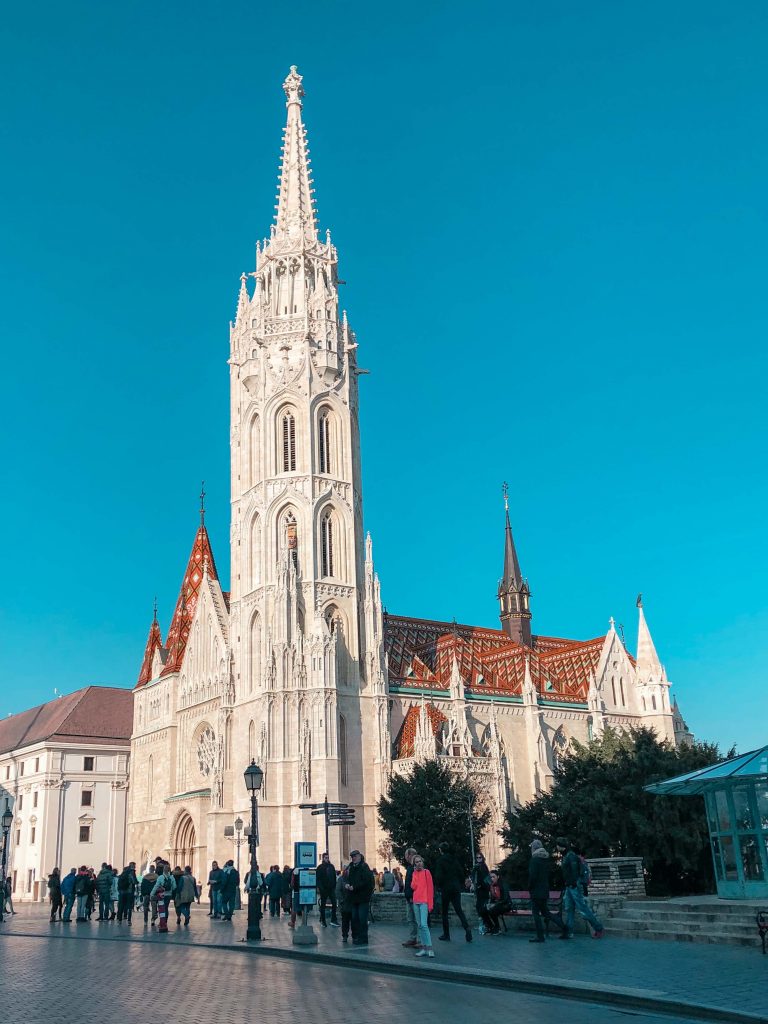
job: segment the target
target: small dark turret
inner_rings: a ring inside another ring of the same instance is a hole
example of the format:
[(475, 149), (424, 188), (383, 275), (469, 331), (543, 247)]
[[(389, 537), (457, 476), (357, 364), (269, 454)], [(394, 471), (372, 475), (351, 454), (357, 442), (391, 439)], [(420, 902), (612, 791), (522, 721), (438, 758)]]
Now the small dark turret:
[(505, 540), (504, 573), (498, 589), (498, 597), (500, 604), (500, 618), (503, 631), (515, 642), (528, 647), (532, 646), (530, 600), (530, 593), (527, 581), (523, 579), (513, 539), (509, 514), (508, 487), (504, 482), (503, 489), (505, 508)]

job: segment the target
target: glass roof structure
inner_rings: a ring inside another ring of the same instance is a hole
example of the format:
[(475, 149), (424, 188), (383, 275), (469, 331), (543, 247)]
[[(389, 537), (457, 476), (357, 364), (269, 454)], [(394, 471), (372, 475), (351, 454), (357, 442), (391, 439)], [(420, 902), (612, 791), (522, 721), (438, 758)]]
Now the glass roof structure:
[(725, 783), (754, 782), (762, 779), (768, 781), (768, 745), (753, 751), (730, 759), (718, 764), (644, 787), (647, 792), (662, 795), (676, 795), (687, 796), (700, 795), (712, 788)]

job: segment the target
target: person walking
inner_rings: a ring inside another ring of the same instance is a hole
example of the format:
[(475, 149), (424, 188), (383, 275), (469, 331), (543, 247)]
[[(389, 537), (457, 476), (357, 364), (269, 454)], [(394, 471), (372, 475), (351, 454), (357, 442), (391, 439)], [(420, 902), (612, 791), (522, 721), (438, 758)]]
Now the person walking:
[(156, 898), (157, 909), (160, 920), (159, 928), (160, 932), (167, 932), (167, 921), (170, 904), (175, 892), (175, 881), (168, 862), (163, 862), (159, 871), (150, 896)]
[(240, 883), (240, 875), (234, 865), (234, 861), (230, 859), (226, 862), (223, 872), (220, 887), (222, 906), (222, 920), (231, 921), (235, 906), (235, 899)]
[(413, 873), (411, 883), (413, 898), (413, 907), (418, 929), (418, 936), (420, 947), (416, 954), (417, 957), (425, 957), (434, 958), (434, 953), (429, 926), (429, 913), (433, 910), (434, 900), (434, 885), (431, 873), (425, 866), (423, 859), (420, 855), (416, 855), (413, 860)]
[(392, 872), (394, 880), (392, 891), (395, 893), (399, 893), (403, 892), (404, 886), (404, 879), (401, 871), (399, 867), (395, 867)]
[(54, 867), (51, 873), (48, 877), (47, 884), (49, 898), (51, 906), (50, 919), (51, 923), (55, 922), (57, 915), (60, 921), (62, 918), (62, 895), (60, 871), (59, 867)]
[(368, 927), (369, 907), (374, 889), (374, 880), (372, 872), (359, 850), (352, 850), (351, 855), (351, 861), (348, 871), (348, 877), (345, 887), (351, 896), (351, 924), (353, 936), (353, 944), (359, 946), (368, 945)]
[(407, 848), (404, 855), (406, 866), (406, 870), (403, 889), (405, 897), (406, 905), (407, 922), (409, 926), (409, 938), (401, 944), (406, 947), (416, 947), (418, 944), (418, 930), (415, 916), (413, 908), (413, 897), (411, 883), (414, 870), (413, 865), (414, 858), (417, 854), (416, 850), (412, 848)]
[(150, 864), (147, 870), (142, 877), (139, 891), (140, 895), (144, 918), (144, 925), (148, 923), (151, 908), (151, 920), (153, 927), (157, 918), (157, 903), (156, 898), (152, 898), (152, 892), (158, 876), (154, 868), (154, 864)]
[[(341, 870), (336, 882), (336, 900), (338, 911), (341, 917), (341, 922), (342, 942), (346, 943), (349, 939), (352, 922), (352, 905), (351, 892), (347, 890), (346, 886), (348, 881), (348, 865)], [(353, 932), (352, 937), (355, 937)]]
[(74, 883), (74, 893), (77, 898), (77, 907), (76, 922), (83, 922), (87, 920), (89, 916), (88, 903), (93, 896), (95, 889), (95, 883), (92, 876), (92, 872), (85, 866), (81, 866)]
[(487, 932), (492, 935), (500, 934), (499, 918), (510, 909), (509, 890), (497, 871), (490, 871), (490, 885), (487, 903), (481, 912)]
[(573, 844), (564, 838), (560, 837), (556, 840), (559, 851), (564, 854), (561, 865), (564, 881), (563, 912), (565, 919), (565, 930), (560, 938), (567, 939), (572, 938), (576, 909), (594, 930), (592, 938), (602, 939), (604, 934), (603, 925), (593, 912), (586, 901), (580, 886), (582, 867), (580, 859)]
[[(490, 872), (483, 853), (477, 852), (475, 859), (475, 863), (473, 867), (471, 875), (472, 883), (475, 895), (476, 909), (479, 917), (483, 920), (483, 913), (488, 901), (490, 889)], [(481, 933), (484, 931), (485, 925), (482, 925), (480, 929)]]
[(452, 906), (465, 932), (465, 938), (467, 942), (472, 942), (472, 933), (461, 904), (461, 893), (463, 889), (465, 873), (462, 866), (458, 859), (451, 854), (447, 843), (441, 843), (439, 847), (440, 854), (435, 865), (434, 883), (441, 892), (442, 933), (438, 938), (442, 941), (450, 941), (449, 911)]
[(117, 920), (120, 924), (124, 919), (127, 924), (131, 924), (134, 902), (134, 892), (136, 884), (136, 876), (133, 867), (129, 864), (123, 870), (117, 878), (117, 890), (118, 894), (117, 905)]
[(219, 867), (218, 862), (214, 860), (211, 865), (211, 869), (208, 876), (209, 896), (210, 907), (208, 916), (217, 919), (221, 917), (221, 901), (220, 886), (223, 873)]
[(98, 921), (109, 920), (111, 912), (111, 900), (113, 873), (111, 866), (104, 862), (96, 879), (96, 887), (98, 892), (99, 902), (99, 908)]
[(528, 883), (533, 920), (537, 936), (528, 941), (532, 943), (540, 943), (545, 942), (544, 921), (553, 922), (562, 933), (568, 932), (562, 921), (549, 910), (550, 875), (551, 861), (548, 853), (539, 839), (535, 839), (530, 843), (531, 857), (529, 862)]
[(383, 868), (382, 877), (382, 892), (391, 893), (394, 891), (395, 881), (394, 875), (389, 867)]
[(76, 868), (72, 868), (68, 874), (61, 882), (61, 892), (64, 904), (62, 921), (65, 923), (70, 923), (72, 910), (75, 899), (74, 887), (77, 874)]
[(177, 886), (174, 895), (177, 917), (177, 925), (181, 923), (181, 918), (184, 917), (184, 927), (189, 927), (191, 906), (197, 896), (197, 885), (190, 866), (185, 866), (183, 874), (180, 870), (178, 876), (174, 873)]
[(333, 927), (338, 927), (337, 917), (336, 886), (337, 875), (335, 867), (331, 861), (328, 852), (322, 854), (321, 862), (317, 869), (316, 874), (320, 920), (322, 926), (327, 928), (326, 915), (326, 902), (330, 902), (331, 916), (330, 922)]
[(288, 865), (284, 865), (282, 872), (282, 890), (281, 897), (283, 910), (284, 914), (290, 914), (292, 901), (292, 870)]
[(269, 898), (269, 913), (271, 918), (276, 918), (280, 916), (280, 902), (282, 894), (283, 882), (282, 875), (278, 865), (273, 865), (266, 877), (265, 882)]

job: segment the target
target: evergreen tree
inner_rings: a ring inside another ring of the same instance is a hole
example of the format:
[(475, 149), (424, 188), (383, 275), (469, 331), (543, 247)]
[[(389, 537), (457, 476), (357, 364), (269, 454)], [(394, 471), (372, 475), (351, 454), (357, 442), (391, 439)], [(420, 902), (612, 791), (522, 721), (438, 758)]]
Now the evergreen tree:
[(473, 808), (476, 803), (474, 790), (469, 782), (456, 776), (449, 767), (437, 759), (431, 759), (423, 763), (416, 763), (407, 774), (392, 774), (386, 793), (378, 802), (378, 816), (380, 824), (391, 838), (393, 851), (402, 863), (408, 846), (417, 849), (429, 867), (434, 865), (438, 855), (438, 847), (441, 842), (447, 842), (453, 853), (459, 857), (467, 870), (471, 864), (469, 816), (471, 807), (474, 841), (476, 848), (487, 828), (490, 816), (488, 809), (479, 813)]
[(624, 732), (606, 729), (604, 735), (585, 746), (576, 743), (558, 764), (552, 789), (507, 816), (501, 834), (505, 846), (511, 851), (502, 868), (514, 887), (527, 887), (528, 844), (537, 836), (551, 852), (558, 836), (568, 836), (588, 857), (642, 856), (650, 895), (669, 895), (713, 890), (713, 871), (703, 799), (656, 796), (643, 791), (648, 784), (708, 766), (722, 759), (716, 745), (701, 743), (678, 748), (659, 740), (652, 729), (644, 727)]

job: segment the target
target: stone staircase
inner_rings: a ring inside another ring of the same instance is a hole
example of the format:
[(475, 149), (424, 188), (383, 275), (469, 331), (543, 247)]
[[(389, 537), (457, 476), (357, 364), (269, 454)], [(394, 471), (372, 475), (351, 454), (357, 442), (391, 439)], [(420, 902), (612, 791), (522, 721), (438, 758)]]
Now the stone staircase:
[(706, 897), (683, 900), (657, 901), (650, 900), (627, 901), (619, 908), (615, 909), (604, 923), (607, 935), (619, 937), (706, 943), (715, 943), (762, 948), (754, 917), (759, 907), (766, 905), (743, 901), (724, 901)]

